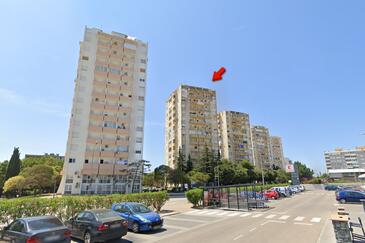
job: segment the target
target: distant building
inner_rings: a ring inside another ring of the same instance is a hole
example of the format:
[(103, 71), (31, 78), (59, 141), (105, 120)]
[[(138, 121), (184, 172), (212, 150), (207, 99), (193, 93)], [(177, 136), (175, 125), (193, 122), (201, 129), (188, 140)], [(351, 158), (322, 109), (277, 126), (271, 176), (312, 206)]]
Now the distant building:
[(204, 154), (207, 148), (215, 153), (218, 153), (218, 130), (217, 119), (216, 96), (216, 92), (213, 90), (185, 85), (181, 85), (171, 94), (166, 103), (165, 128), (165, 164), (175, 169), (179, 150), (180, 148), (186, 159), (190, 155), (193, 161), (194, 166)]
[(30, 154), (25, 154), (25, 158), (37, 158), (46, 157), (50, 157), (62, 160), (63, 161), (65, 157), (58, 154), (50, 153), (46, 153), (42, 155)]
[(232, 111), (224, 111), (218, 114), (219, 140), (219, 144), (222, 158), (232, 161), (238, 161), (247, 160), (253, 164), (254, 164), (253, 157), (252, 142), (249, 115), (245, 113), (238, 112)]
[(260, 168), (268, 169), (272, 168), (272, 161), (270, 139), (269, 129), (263, 126), (253, 126), (251, 129), (251, 133), (253, 145), (254, 157), (255, 167)]
[(271, 136), (270, 139), (271, 150), (271, 154), (272, 164), (280, 168), (285, 168), (285, 160), (283, 150), (282, 140), (281, 137), (275, 136)]
[(365, 147), (364, 146), (360, 147), (350, 150), (345, 150), (341, 148), (338, 148), (333, 151), (328, 151), (324, 153), (325, 160), (327, 171), (330, 177), (330, 178), (337, 179), (357, 180), (358, 176), (365, 173)]
[(103, 194), (140, 192), (142, 178), (141, 167), (143, 155), (145, 96), (148, 44), (131, 36), (115, 32), (107, 33), (95, 28), (85, 28), (84, 37), (80, 44), (77, 74), (75, 81), (74, 93), (62, 180), (57, 193), (64, 194)]

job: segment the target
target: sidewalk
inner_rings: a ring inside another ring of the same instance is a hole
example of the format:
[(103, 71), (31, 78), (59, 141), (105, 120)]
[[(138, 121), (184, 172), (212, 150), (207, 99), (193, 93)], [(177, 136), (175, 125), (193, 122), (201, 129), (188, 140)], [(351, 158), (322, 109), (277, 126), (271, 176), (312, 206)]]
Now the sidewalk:
[(192, 204), (188, 202), (189, 201), (185, 198), (171, 198), (162, 208), (160, 215), (163, 216), (165, 216), (177, 214), (186, 212), (191, 211), (192, 207)]

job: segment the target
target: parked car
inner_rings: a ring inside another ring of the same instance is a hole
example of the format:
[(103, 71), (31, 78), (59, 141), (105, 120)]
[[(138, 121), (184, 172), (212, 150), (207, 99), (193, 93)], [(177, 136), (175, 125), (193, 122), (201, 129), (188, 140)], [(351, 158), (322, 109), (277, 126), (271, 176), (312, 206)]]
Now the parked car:
[(334, 191), (340, 189), (339, 186), (335, 185), (325, 185), (325, 190)]
[(287, 187), (274, 187), (269, 190), (275, 190), (281, 195), (279, 196), (286, 197), (290, 196), (290, 193)]
[(299, 188), (301, 192), (305, 191), (305, 187), (303, 185), (299, 185)]
[(342, 190), (336, 192), (336, 200), (340, 202), (340, 203), (353, 202), (360, 202), (360, 200), (365, 200), (365, 193), (360, 191), (350, 190)]
[(122, 203), (117, 203), (112, 205), (112, 209), (116, 212), (122, 217), (128, 220), (128, 228), (134, 232), (138, 232), (154, 230), (160, 229), (163, 225), (163, 220), (158, 213), (151, 210), (146, 206), (140, 203), (130, 202), (124, 202)]
[(71, 242), (71, 232), (57, 217), (51, 216), (40, 216), (36, 217), (21, 218), (17, 219), (10, 224), (4, 228), (0, 235), (1, 242), (24, 243), (53, 242), (62, 243), (67, 243)]
[(267, 190), (263, 192), (264, 197), (272, 199), (276, 199), (275, 200), (279, 198), (280, 197), (278, 192), (274, 190)]
[(104, 242), (110, 240), (117, 239), (121, 238), (127, 234), (127, 230), (128, 222), (123, 218), (113, 211), (108, 209), (98, 209), (85, 211), (79, 213), (74, 217), (65, 222), (65, 224), (71, 231), (71, 236), (82, 240), (86, 243), (95, 242)]
[(289, 186), (289, 188), (293, 193), (297, 193), (301, 192), (301, 191), (298, 186), (294, 185), (293, 186)]

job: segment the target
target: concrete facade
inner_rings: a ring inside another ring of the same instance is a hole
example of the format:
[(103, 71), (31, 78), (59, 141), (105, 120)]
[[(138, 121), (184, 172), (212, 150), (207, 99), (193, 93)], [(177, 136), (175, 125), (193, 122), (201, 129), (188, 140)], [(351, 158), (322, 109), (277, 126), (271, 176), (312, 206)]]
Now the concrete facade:
[(258, 168), (262, 168), (267, 169), (272, 168), (272, 158), (271, 153), (270, 136), (268, 128), (267, 128), (263, 126), (253, 126), (251, 129), (252, 140), (253, 146), (254, 156), (255, 166)]
[(280, 168), (285, 168), (285, 164), (286, 164), (284, 156), (282, 141), (281, 137), (275, 136), (271, 136), (270, 138), (271, 154), (272, 164)]
[[(141, 190), (141, 177), (137, 170), (143, 157), (145, 96), (147, 63), (147, 44), (133, 37), (115, 32), (107, 33), (95, 28), (85, 28), (84, 39), (80, 43), (80, 50), (74, 94), (62, 180), (58, 192), (62, 194), (105, 194), (117, 192), (122, 193)], [(133, 190), (131, 184), (135, 185)]]

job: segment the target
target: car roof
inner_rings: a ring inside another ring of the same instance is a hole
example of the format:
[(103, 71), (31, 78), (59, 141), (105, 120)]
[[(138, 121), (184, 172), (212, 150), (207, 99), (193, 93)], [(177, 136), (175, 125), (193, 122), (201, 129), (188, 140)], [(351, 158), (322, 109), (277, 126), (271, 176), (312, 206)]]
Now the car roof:
[(100, 213), (112, 211), (111, 209), (93, 209), (91, 210), (85, 210), (85, 212), (98, 213)]
[(46, 216), (40, 216), (30, 217), (18, 218), (22, 220), (23, 220), (27, 222), (38, 220), (46, 219), (57, 218), (57, 217), (50, 215)]
[(134, 205), (141, 204), (143, 203), (135, 202), (122, 202), (120, 203), (115, 203), (115, 205), (125, 204), (128, 205)]

